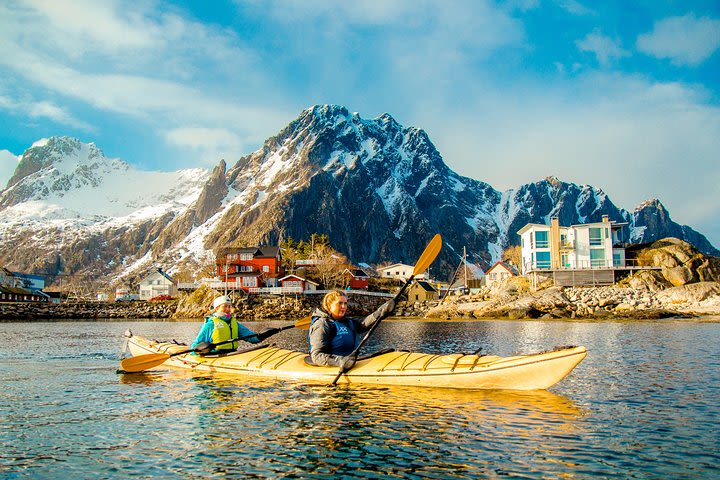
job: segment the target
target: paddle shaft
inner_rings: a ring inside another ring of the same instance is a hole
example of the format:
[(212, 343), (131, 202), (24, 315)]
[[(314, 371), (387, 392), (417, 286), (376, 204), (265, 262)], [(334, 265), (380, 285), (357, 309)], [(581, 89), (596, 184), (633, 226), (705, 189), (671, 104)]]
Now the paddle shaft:
[[(384, 318), (380, 318), (374, 323), (366, 333), (360, 342), (350, 355), (353, 356), (357, 356), (359, 352), (366, 343), (371, 335), (383, 319)], [(396, 303), (414, 279), (414, 275), (411, 275), (406, 282), (401, 288), (399, 292), (395, 296), (393, 300)], [(340, 373), (333, 383), (335, 384), (344, 371)]]
[[(369, 338), (374, 331), (383, 319), (384, 318), (380, 318), (374, 323), (366, 333), (360, 342), (351, 353), (349, 356), (357, 357), (358, 353), (367, 342)], [(411, 275), (406, 282), (401, 288), (399, 292), (395, 296), (393, 300), (397, 302), (401, 296), (410, 284), (414, 278), (414, 275)], [(335, 386), (340, 377), (347, 371), (341, 367), (337, 375), (333, 381), (331, 385)]]
[[(411, 275), (394, 298), (395, 304), (411, 283), (415, 276), (423, 273), (436, 258), (442, 246), (442, 240), (439, 234), (436, 234), (431, 240), (425, 248), (416, 263)], [(371, 327), (358, 345), (350, 355), (356, 359), (360, 350), (368, 340), (371, 335), (380, 323), (383, 318), (379, 318)], [(337, 375), (331, 384), (335, 386), (340, 377), (347, 371), (341, 366)]]

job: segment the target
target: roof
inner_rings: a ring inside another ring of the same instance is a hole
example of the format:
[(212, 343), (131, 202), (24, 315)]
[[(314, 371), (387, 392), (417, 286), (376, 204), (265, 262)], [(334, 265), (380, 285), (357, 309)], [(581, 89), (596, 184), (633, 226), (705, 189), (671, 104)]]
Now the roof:
[(422, 280), (414, 282), (423, 289), (428, 292), (437, 292), (437, 290), (431, 285), (427, 282)]
[(518, 273), (517, 269), (513, 266), (501, 261), (498, 261), (490, 267), (486, 272), (487, 275), (489, 273), (497, 267), (502, 268), (503, 268), (509, 272), (513, 275), (518, 275)]
[(281, 282), (291, 278), (294, 278), (304, 282), (309, 283), (316, 285), (320, 285), (319, 284), (310, 280), (291, 274), (281, 278), (277, 281)]
[(392, 268), (401, 267), (405, 267), (409, 269), (413, 269), (415, 267), (401, 263), (394, 263), (394, 264), (384, 267), (378, 268), (379, 271), (384, 271)]
[(362, 269), (345, 269), (343, 273), (348, 272), (354, 277), (358, 277), (369, 278), (370, 276)]
[(254, 246), (252, 247), (223, 247), (218, 250), (217, 257), (220, 257), (229, 254), (250, 254), (254, 257), (276, 257), (280, 255), (280, 246)]
[[(610, 224), (612, 230), (618, 230), (625, 226), (629, 224), (626, 222), (617, 222), (613, 221), (605, 222), (599, 221), (601, 222), (593, 222), (581, 224), (575, 224), (568, 226), (558, 226), (562, 229), (585, 227), (597, 226), (601, 226)], [(530, 230), (534, 228), (537, 229), (549, 230), (552, 225), (544, 224), (528, 223), (516, 232), (519, 236)]]
[(521, 235), (527, 231), (533, 228), (538, 228), (549, 229), (550, 225), (541, 224), (529, 223), (516, 232), (519, 235)]
[(145, 275), (141, 281), (141, 282), (146, 280), (149, 277), (157, 273), (158, 273), (172, 283), (175, 284), (176, 282), (170, 275), (165, 272), (160, 268), (157, 268), (146, 275)]

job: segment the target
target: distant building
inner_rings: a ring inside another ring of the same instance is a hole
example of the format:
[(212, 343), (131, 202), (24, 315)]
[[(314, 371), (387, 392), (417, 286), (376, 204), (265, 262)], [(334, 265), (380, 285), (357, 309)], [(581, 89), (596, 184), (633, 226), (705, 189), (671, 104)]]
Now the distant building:
[(436, 300), (438, 297), (438, 291), (426, 281), (421, 280), (419, 281), (415, 281), (408, 289), (407, 299), (409, 303), (426, 301), (431, 300)]
[(298, 288), (300, 292), (308, 291), (312, 291), (317, 290), (318, 284), (310, 280), (300, 277), (296, 275), (287, 275), (279, 280), (281, 287), (291, 289)]
[(557, 218), (551, 218), (551, 225), (527, 224), (517, 232), (521, 236), (522, 275), (532, 275), (534, 279), (540, 274), (553, 278), (554, 283), (561, 286), (580, 285), (613, 284), (616, 272), (644, 269), (658, 269), (654, 267), (643, 267), (627, 265), (624, 245), (620, 239), (621, 229), (628, 223), (616, 223), (604, 214), (600, 222), (567, 226), (560, 226)]
[(366, 290), (369, 285), (369, 275), (362, 269), (346, 269), (343, 273), (348, 285), (351, 289), (362, 290)]
[(169, 275), (160, 268), (159, 268), (145, 276), (139, 283), (139, 300), (147, 300), (162, 295), (166, 295), (172, 297), (177, 295), (177, 282)]
[(218, 279), (229, 284), (228, 288), (242, 289), (247, 290), (251, 288), (270, 287), (279, 287), (279, 280), (285, 273), (282, 264), (282, 256), (279, 246), (264, 246), (262, 247), (227, 247), (219, 250), (216, 259), (216, 275)]
[[(3, 267), (0, 267), (0, 302), (50, 302), (49, 296), (40, 290), (44, 285), (44, 278), (39, 276), (12, 272)], [(33, 289), (34, 281), (42, 278), (42, 286), (38, 289)]]
[(517, 276), (518, 272), (515, 267), (499, 260), (489, 268), (485, 274), (485, 282), (486, 286), (490, 287), (498, 283), (501, 283), (513, 276)]
[[(391, 265), (377, 269), (380, 278), (388, 278), (406, 281), (411, 276), (415, 266), (412, 266), (400, 263), (396, 263)], [(427, 279), (426, 275), (424, 273), (414, 277), (417, 279)]]

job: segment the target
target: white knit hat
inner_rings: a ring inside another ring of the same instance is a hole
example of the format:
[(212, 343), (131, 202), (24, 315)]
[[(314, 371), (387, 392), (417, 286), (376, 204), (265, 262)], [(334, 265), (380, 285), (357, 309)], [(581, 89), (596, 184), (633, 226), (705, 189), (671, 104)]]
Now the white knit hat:
[(218, 297), (214, 299), (213, 304), (213, 309), (215, 309), (224, 304), (231, 304), (231, 299), (227, 296), (223, 295)]

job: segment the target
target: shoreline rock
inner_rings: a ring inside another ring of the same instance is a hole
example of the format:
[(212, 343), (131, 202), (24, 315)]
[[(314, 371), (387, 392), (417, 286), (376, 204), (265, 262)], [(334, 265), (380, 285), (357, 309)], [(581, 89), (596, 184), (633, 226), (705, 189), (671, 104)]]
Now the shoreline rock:
[(418, 315), (433, 318), (509, 318), (514, 319), (537, 318), (627, 318), (654, 319), (674, 317), (688, 317), (702, 315), (720, 315), (720, 282), (699, 282), (670, 288), (656, 292), (614, 286), (592, 287), (551, 287), (535, 292), (520, 293), (516, 291), (512, 293), (483, 292), (473, 295), (450, 297), (447, 301), (423, 305), (425, 311), (419, 312), (418, 307), (408, 306), (406, 312), (413, 308)]

